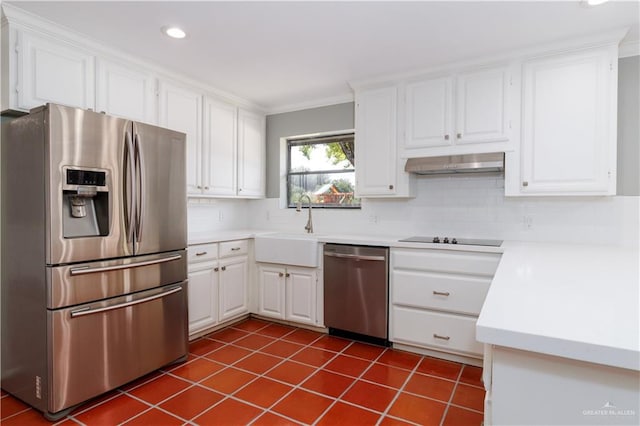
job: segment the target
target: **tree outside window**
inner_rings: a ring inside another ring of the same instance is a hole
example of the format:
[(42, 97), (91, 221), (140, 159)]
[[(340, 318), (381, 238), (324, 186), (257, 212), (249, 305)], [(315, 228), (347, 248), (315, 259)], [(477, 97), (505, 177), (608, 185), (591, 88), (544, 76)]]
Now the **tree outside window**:
[(288, 150), (287, 197), (289, 207), (295, 207), (301, 196), (305, 194), (310, 197), (313, 207), (336, 208), (360, 208), (360, 199), (354, 197), (355, 177), (354, 136), (351, 132), (351, 134), (319, 138), (293, 139), (288, 140), (287, 145)]

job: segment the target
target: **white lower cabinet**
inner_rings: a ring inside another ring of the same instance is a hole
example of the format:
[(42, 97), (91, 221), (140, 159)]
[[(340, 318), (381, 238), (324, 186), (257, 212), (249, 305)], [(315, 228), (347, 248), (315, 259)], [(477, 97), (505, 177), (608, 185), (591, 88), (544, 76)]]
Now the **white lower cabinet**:
[(258, 264), (258, 290), (259, 295), (258, 314), (267, 317), (285, 320), (317, 326), (320, 322), (317, 314), (320, 309), (318, 305), (318, 270), (314, 268), (308, 268), (291, 266), (267, 264)]
[(225, 242), (191, 245), (188, 249), (188, 297), (189, 335), (205, 331), (219, 324), (249, 313), (248, 287), (249, 283), (248, 240), (238, 240)]
[(426, 349), (482, 359), (483, 345), (475, 340), (475, 324), (501, 256), (497, 253), (428, 249), (391, 249), (390, 286), (390, 340), (395, 343), (399, 343)]

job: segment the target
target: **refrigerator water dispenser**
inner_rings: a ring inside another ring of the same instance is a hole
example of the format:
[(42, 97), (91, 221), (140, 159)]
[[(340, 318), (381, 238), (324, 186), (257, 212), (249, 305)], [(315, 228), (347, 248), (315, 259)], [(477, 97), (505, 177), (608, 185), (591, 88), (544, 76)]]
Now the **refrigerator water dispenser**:
[(109, 193), (107, 185), (107, 172), (100, 170), (72, 169), (68, 168), (65, 170), (66, 178), (65, 185), (63, 185), (63, 232), (64, 238), (71, 238), (101, 236), (108, 235), (109, 225)]

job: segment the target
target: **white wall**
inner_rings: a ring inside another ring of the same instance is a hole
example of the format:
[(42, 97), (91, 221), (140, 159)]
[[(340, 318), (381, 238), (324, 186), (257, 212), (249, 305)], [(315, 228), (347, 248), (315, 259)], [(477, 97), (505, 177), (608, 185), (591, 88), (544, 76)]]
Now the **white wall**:
[(205, 199), (193, 199), (189, 198), (187, 210), (188, 216), (188, 232), (190, 235), (199, 233), (203, 233), (233, 229), (245, 229), (250, 227), (250, 217), (249, 210), (254, 207), (249, 204), (248, 200)]
[[(314, 229), (317, 234), (370, 234), (406, 237), (414, 235), (492, 238), (515, 240), (615, 244), (638, 247), (640, 237), (640, 196), (594, 197), (562, 197), (504, 198), (504, 181), (502, 176), (448, 176), (444, 177), (419, 177), (417, 184), (417, 197), (409, 200), (363, 200), (362, 210), (313, 209)], [(279, 199), (250, 200), (249, 226), (253, 228), (304, 232), (307, 210), (298, 213), (293, 209), (279, 209)]]

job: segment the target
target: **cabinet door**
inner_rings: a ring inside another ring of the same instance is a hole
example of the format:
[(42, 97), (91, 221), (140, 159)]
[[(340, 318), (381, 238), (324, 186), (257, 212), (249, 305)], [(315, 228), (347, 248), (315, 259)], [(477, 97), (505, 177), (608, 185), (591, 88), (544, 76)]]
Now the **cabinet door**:
[(26, 110), (49, 102), (87, 109), (95, 109), (95, 98), (94, 57), (81, 49), (65, 43), (40, 37), (25, 31), (18, 34), (19, 45), (18, 52), (18, 58), (17, 107)]
[(392, 195), (396, 194), (397, 141), (397, 89), (392, 87), (360, 92), (356, 100), (356, 131), (355, 135), (356, 187), (357, 196), (379, 196)]
[(138, 71), (127, 66), (104, 60), (99, 60), (97, 64), (97, 78), (96, 111), (102, 112), (136, 121), (152, 124), (157, 124), (157, 98), (155, 92), (155, 78), (151, 74)]
[(461, 74), (457, 76), (456, 95), (456, 110), (455, 143), (460, 144), (486, 142), (499, 142), (508, 140), (508, 130), (506, 102), (509, 82), (506, 68), (495, 68)]
[(286, 272), (286, 319), (302, 323), (315, 324), (316, 320), (316, 296), (317, 274), (314, 269), (303, 268), (287, 267)]
[(187, 144), (187, 194), (202, 194), (202, 151), (201, 134), (202, 112), (202, 98), (200, 94), (166, 81), (159, 81), (159, 125), (168, 128), (185, 133)]
[(215, 262), (205, 262), (197, 264), (189, 265), (188, 281), (188, 303), (189, 333), (192, 334), (216, 324), (218, 317), (217, 311), (218, 307), (217, 299), (218, 293), (218, 269)]
[(412, 83), (406, 86), (406, 97), (405, 104), (406, 112), (405, 145), (406, 149), (451, 145), (453, 141), (452, 128), (452, 78), (447, 77)]
[(219, 320), (224, 321), (248, 312), (248, 263), (247, 256), (239, 256), (220, 261), (219, 296)]
[(616, 175), (616, 132), (615, 128), (617, 85), (617, 58), (610, 48), (599, 48), (569, 54), (552, 56), (529, 61), (524, 64), (523, 135), (521, 150), (521, 194), (558, 194), (615, 195)]
[(212, 195), (236, 196), (237, 180), (237, 108), (229, 104), (207, 99), (205, 106), (205, 130), (203, 144), (203, 156), (205, 160), (203, 164), (203, 177), (204, 193)]
[(285, 271), (283, 267), (279, 267), (263, 265), (259, 265), (258, 270), (259, 301), (258, 312), (261, 315), (281, 319), (285, 319)]
[(265, 196), (265, 165), (266, 159), (265, 154), (266, 150), (265, 141), (265, 117), (240, 109), (238, 113), (238, 195), (242, 197), (260, 198)]

